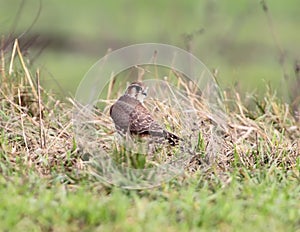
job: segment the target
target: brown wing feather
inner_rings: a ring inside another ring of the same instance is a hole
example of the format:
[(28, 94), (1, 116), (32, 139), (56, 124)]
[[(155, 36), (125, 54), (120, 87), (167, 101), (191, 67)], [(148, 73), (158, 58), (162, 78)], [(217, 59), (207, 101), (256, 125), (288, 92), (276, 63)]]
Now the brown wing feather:
[(135, 99), (129, 97), (125, 95), (125, 96), (120, 97), (116, 103), (110, 108), (110, 115), (113, 120), (117, 130), (123, 133), (125, 133), (128, 131), (130, 123), (130, 115), (134, 110), (135, 112), (135, 106), (139, 104), (139, 101)]
[(151, 134), (157, 136), (163, 136), (164, 131), (162, 127), (154, 120), (149, 112), (142, 104), (138, 104), (129, 116), (130, 120), (130, 130), (132, 133), (139, 134)]

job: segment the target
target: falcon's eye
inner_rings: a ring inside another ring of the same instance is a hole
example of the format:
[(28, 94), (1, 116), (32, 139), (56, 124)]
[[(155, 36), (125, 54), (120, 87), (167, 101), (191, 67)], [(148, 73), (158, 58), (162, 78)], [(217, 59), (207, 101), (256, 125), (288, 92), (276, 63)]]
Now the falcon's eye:
[(141, 92), (142, 90), (143, 89), (139, 86), (135, 86), (137, 92)]

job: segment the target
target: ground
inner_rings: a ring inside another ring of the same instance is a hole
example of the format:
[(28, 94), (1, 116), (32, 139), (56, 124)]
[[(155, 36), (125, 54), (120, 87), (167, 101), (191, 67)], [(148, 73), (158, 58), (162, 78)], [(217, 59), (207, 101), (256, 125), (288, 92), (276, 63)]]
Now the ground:
[[(205, 135), (199, 139), (199, 152), (195, 153), (190, 165), (183, 173), (157, 187), (140, 190), (128, 190), (101, 182), (93, 173), (84, 158), (74, 136), (71, 119), (71, 114), (74, 104), (74, 98), (65, 103), (57, 99), (55, 95), (46, 91), (38, 84), (40, 76), (38, 70), (30, 70), (20, 51), (16, 50), (16, 55), (11, 59), (2, 58), (0, 99), (1, 103), (0, 116), (0, 222), (2, 231), (152, 231), (164, 229), (166, 231), (205, 231), (209, 230), (224, 231), (300, 231), (300, 201), (299, 197), (300, 163), (299, 155), (300, 139), (299, 123), (292, 110), (269, 90), (261, 100), (254, 96), (251, 107), (246, 105), (235, 90), (227, 90), (222, 92), (224, 108), (229, 116), (228, 126), (223, 142), (222, 153), (212, 159), (205, 158)], [(105, 131), (110, 137), (112, 131)]]

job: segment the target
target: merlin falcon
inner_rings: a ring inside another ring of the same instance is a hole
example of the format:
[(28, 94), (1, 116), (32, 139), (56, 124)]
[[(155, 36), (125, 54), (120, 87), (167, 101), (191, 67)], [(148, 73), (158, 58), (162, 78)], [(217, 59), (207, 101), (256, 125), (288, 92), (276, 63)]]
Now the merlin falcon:
[(116, 129), (119, 134), (124, 135), (128, 133), (132, 135), (137, 135), (142, 137), (149, 136), (161, 138), (167, 141), (172, 146), (177, 145), (180, 139), (178, 136), (168, 131), (155, 120), (150, 113), (143, 104), (143, 100), (147, 95), (147, 87), (141, 82), (132, 82), (127, 88), (124, 94), (111, 106), (110, 111), (110, 115), (115, 125)]

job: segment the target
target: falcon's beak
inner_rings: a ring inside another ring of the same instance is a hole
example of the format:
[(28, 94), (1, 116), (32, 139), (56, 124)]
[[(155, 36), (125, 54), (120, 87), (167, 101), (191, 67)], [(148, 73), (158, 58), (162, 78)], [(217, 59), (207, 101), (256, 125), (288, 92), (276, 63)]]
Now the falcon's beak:
[(148, 87), (146, 87), (144, 91), (141, 93), (145, 96), (147, 96)]

